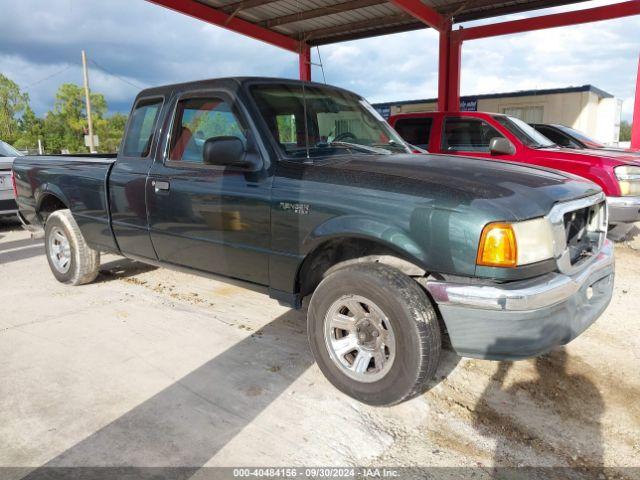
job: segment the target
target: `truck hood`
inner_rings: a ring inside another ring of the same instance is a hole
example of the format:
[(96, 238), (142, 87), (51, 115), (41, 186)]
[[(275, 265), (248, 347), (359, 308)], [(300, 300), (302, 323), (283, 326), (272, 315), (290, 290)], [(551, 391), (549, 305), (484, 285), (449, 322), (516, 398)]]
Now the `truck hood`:
[(599, 149), (580, 149), (548, 148), (538, 150), (545, 153), (545, 158), (567, 160), (567, 156), (574, 157), (578, 157), (583, 159), (588, 158), (592, 158), (596, 161), (614, 161), (613, 165), (620, 165), (627, 164), (636, 166), (640, 166), (640, 155), (623, 151), (615, 151)]
[(522, 220), (547, 215), (554, 204), (595, 194), (601, 191), (600, 187), (585, 179), (554, 170), (502, 161), (485, 160), (476, 158), (433, 154), (423, 155), (398, 154), (394, 155), (368, 155), (344, 157), (326, 160), (322, 166), (342, 171), (345, 176), (343, 180), (367, 188), (413, 195), (426, 200), (433, 199), (438, 208), (461, 210), (469, 208), (483, 210), (495, 215), (502, 215), (501, 220)]

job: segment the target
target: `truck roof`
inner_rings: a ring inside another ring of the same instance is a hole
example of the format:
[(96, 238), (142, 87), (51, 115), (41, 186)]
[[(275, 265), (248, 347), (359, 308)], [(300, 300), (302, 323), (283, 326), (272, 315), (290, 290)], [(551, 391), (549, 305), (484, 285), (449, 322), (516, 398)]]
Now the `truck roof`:
[(354, 95), (358, 95), (353, 92), (339, 87), (316, 82), (303, 82), (299, 80), (286, 78), (251, 76), (239, 76), (235, 77), (228, 77), (208, 79), (158, 86), (145, 89), (138, 94), (138, 97), (145, 96), (166, 94), (168, 91), (181, 90), (195, 90), (212, 88), (237, 87), (243, 86), (248, 83), (294, 84), (298, 84), (302, 85), (329, 88), (342, 91)]

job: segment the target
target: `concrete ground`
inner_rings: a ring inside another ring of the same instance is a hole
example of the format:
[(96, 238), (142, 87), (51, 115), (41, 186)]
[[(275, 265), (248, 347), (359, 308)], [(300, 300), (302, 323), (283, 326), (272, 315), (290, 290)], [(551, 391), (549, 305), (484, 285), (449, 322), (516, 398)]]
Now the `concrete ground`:
[[(491, 475), (493, 466), (608, 467), (595, 477), (640, 478), (640, 461), (640, 250), (640, 237), (616, 245), (617, 273), (614, 301), (596, 324), (574, 342), (542, 358), (512, 363), (462, 359), (447, 351), (432, 388), (420, 397), (392, 408), (371, 408), (346, 397), (328, 383), (314, 364), (305, 337), (305, 313), (286, 309), (264, 295), (216, 281), (137, 264), (115, 257), (103, 257), (103, 271), (95, 283), (75, 288), (56, 283), (43, 256), (42, 240), (33, 241), (16, 223), (0, 223), (0, 467), (25, 467), (21, 470), (0, 469), (0, 476), (17, 478), (40, 466), (161, 466), (198, 468), (204, 466), (445, 466), (470, 467), (463, 476)], [(576, 470), (562, 473), (561, 478), (594, 474)]]

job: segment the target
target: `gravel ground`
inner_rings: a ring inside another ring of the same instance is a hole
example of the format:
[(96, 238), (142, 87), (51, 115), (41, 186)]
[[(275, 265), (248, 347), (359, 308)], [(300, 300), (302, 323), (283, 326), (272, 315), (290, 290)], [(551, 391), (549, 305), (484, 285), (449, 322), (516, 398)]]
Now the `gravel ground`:
[(221, 282), (149, 267), (114, 257), (103, 257), (103, 271), (95, 284), (71, 288), (55, 282), (42, 255), (42, 241), (34, 241), (14, 223), (0, 224), (0, 467), (81, 466), (299, 466), (320, 465), (474, 467), (455, 476), (491, 476), (495, 466), (575, 467), (557, 477), (640, 478), (640, 460), (640, 250), (640, 236), (636, 228), (616, 248), (617, 274), (613, 303), (593, 327), (569, 345), (541, 358), (511, 363), (462, 359), (447, 351), (431, 389), (420, 397), (392, 408), (371, 408), (338, 393), (324, 378), (312, 359), (306, 342), (304, 312), (290, 311), (261, 294)]

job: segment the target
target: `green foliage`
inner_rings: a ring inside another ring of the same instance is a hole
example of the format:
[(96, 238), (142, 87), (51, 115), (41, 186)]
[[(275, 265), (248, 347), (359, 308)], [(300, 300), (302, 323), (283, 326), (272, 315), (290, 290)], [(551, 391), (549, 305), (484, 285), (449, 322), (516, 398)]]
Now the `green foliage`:
[(18, 117), (21, 112), (23, 112), (28, 105), (29, 99), (28, 94), (21, 92), (19, 86), (14, 82), (4, 75), (0, 73), (0, 139), (13, 144), (17, 139), (19, 135), (19, 124)]
[(620, 130), (619, 141), (623, 142), (630, 141), (631, 139), (631, 127), (632, 125), (628, 122), (626, 121), (622, 121), (620, 125)]
[[(40, 138), (46, 153), (60, 153), (63, 149), (73, 153), (87, 153), (88, 149), (84, 144), (84, 136), (88, 129), (84, 91), (81, 86), (69, 83), (61, 85), (56, 94), (54, 108), (45, 114), (43, 118), (38, 118), (29, 105), (29, 96), (21, 91), (17, 84), (0, 73), (0, 139), (12, 144), (20, 150), (36, 150)], [(91, 93), (91, 103), (94, 134), (99, 136), (99, 144), (97, 151), (107, 153), (116, 152), (124, 132), (127, 116), (119, 113), (107, 117), (107, 104), (103, 94)]]
[(295, 117), (292, 113), (291, 115), (277, 115), (277, 124), (279, 136), (279, 141), (282, 143), (296, 143), (296, 130)]

